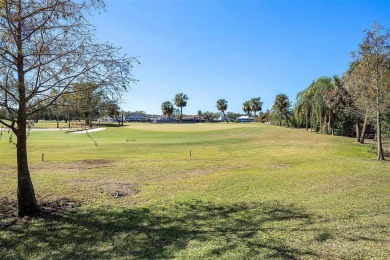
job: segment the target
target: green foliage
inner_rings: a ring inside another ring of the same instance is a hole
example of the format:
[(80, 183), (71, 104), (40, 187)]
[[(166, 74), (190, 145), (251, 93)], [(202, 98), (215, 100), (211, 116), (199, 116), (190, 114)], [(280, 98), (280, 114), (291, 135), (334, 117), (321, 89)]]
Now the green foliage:
[(340, 110), (336, 115), (336, 118), (334, 128), (334, 133), (335, 135), (344, 136), (354, 137), (356, 133), (355, 132), (355, 116), (351, 110), (347, 109), (342, 109), (344, 110)]
[(277, 121), (280, 127), (282, 125), (282, 121), (284, 118), (285, 125), (289, 126), (288, 125), (288, 120), (289, 120), (288, 116), (290, 112), (290, 107), (291, 105), (287, 95), (283, 94), (277, 94), (275, 98), (272, 108), (272, 110), (273, 118), (276, 119), (277, 117)]
[(207, 112), (203, 112), (203, 117), (204, 115), (205, 120), (209, 122), (215, 118), (218, 118), (219, 116), (219, 114), (214, 112), (206, 111)]
[(165, 115), (169, 117), (169, 119), (172, 115), (174, 110), (173, 104), (169, 101), (166, 101), (162, 103), (161, 108), (163, 115)]

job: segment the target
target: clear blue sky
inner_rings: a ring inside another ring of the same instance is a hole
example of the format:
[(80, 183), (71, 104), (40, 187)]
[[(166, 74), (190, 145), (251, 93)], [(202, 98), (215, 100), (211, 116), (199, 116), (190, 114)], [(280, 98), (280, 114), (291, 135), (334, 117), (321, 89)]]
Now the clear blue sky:
[(161, 102), (172, 101), (176, 93), (183, 92), (189, 96), (187, 107), (183, 108), (184, 114), (196, 114), (198, 110), (217, 112), (216, 101), (222, 97), (228, 101), (228, 112), (242, 112), (242, 103), (253, 97), (260, 97), (263, 102), (263, 110), (270, 108), (276, 95), (280, 93), (287, 94), (294, 103), (296, 94), (307, 87), (311, 82), (321, 76), (341, 75), (347, 68), (351, 60), (350, 53), (357, 49), (364, 36), (364, 30), (368, 28), (376, 21), (390, 29), (390, 1), (244, 1), (240, 0), (230, 1), (207, 0), (175, 1), (107, 0), (108, 7), (106, 12), (88, 18), (97, 28), (96, 37), (101, 41), (107, 41), (123, 48), (123, 52), (139, 58), (141, 64), (134, 67), (133, 74), (139, 81), (123, 98), (121, 108), (127, 111), (143, 110), (152, 114), (161, 114)]

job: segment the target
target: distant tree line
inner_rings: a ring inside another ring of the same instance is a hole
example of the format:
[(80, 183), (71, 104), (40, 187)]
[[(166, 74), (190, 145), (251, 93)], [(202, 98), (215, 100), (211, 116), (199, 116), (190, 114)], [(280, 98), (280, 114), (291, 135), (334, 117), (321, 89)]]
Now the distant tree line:
[[(59, 121), (65, 121), (71, 128), (71, 122), (83, 121), (86, 126), (92, 126), (92, 120), (102, 117), (106, 117), (115, 118), (117, 121), (120, 114), (120, 109), (117, 98), (112, 98), (109, 93), (100, 88), (95, 83), (84, 83), (80, 84), (74, 84), (69, 87), (69, 93), (60, 95), (50, 106), (42, 102), (39, 105), (46, 108), (35, 114), (32, 119), (37, 123), (40, 119), (47, 120), (53, 120), (57, 121), (57, 127), (59, 127)], [(49, 92), (48, 96), (55, 96), (59, 95), (55, 89)]]

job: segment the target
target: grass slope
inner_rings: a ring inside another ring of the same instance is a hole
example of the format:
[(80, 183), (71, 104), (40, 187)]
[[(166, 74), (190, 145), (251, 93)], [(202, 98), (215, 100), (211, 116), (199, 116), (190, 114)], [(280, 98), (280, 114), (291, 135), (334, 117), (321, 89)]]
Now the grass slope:
[[(0, 258), (63, 259), (119, 258), (128, 259), (246, 259), (250, 258), (263, 259), (367, 259), (390, 259), (390, 163), (377, 162), (374, 155), (368, 153), (368, 146), (354, 144), (352, 139), (320, 135), (303, 131), (256, 124), (208, 124), (174, 125), (132, 124), (126, 127), (112, 128), (90, 134), (91, 138), (84, 134), (66, 134), (62, 131), (31, 131), (28, 142), (30, 168), (39, 202), (48, 213), (39, 218), (17, 219), (15, 215), (16, 168), (15, 163), (15, 147), (8, 143), (9, 136), (3, 133), (0, 144)], [(45, 153), (45, 162), (40, 160)]]

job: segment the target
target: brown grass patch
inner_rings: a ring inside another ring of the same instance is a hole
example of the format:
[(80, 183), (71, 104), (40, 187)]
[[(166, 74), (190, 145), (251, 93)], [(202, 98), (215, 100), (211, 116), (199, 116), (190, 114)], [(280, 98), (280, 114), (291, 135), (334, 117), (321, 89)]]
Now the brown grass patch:
[(4, 165), (0, 164), (0, 173), (3, 174), (15, 174), (15, 173), (17, 169), (16, 165)]
[(275, 164), (271, 164), (263, 166), (266, 168), (277, 169), (286, 169), (291, 167), (291, 165), (290, 164), (276, 163)]
[(116, 161), (96, 159), (98, 160), (85, 160), (69, 162), (46, 162), (42, 163), (32, 164), (29, 167), (31, 171), (49, 170), (53, 170), (58, 171), (58, 170), (70, 172), (74, 172), (74, 171), (78, 172), (79, 170), (82, 171), (90, 169), (104, 168), (111, 167), (114, 163)]
[(135, 195), (135, 194), (139, 193), (139, 189), (137, 184), (130, 182), (121, 182), (117, 180), (96, 180), (80, 179), (70, 181), (71, 184), (82, 184), (86, 188), (90, 190), (99, 192), (100, 193), (104, 193), (111, 197), (117, 198)]

